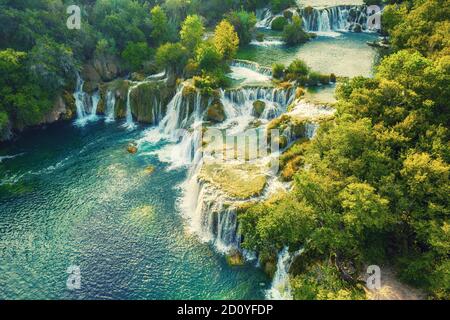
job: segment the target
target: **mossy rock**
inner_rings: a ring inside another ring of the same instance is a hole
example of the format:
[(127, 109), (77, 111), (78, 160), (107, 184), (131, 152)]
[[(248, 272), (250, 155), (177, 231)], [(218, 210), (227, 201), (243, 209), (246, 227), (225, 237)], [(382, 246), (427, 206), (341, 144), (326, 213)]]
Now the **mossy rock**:
[(134, 81), (144, 81), (145, 79), (145, 75), (141, 73), (137, 72), (133, 72), (131, 75), (131, 80)]
[(83, 86), (83, 91), (89, 94), (92, 94), (99, 89), (99, 83), (97, 82), (90, 81), (86, 81)]
[(100, 99), (97, 106), (97, 114), (105, 114), (106, 104), (106, 100), (105, 102), (104, 95), (102, 94), (100, 94)]
[(64, 120), (68, 120), (73, 119), (76, 115), (76, 107), (74, 95), (67, 91), (64, 91), (62, 97), (63, 100), (66, 107), (66, 111), (63, 117)]
[(164, 81), (152, 81), (143, 83), (133, 89), (130, 94), (130, 101), (132, 114), (137, 121), (145, 123), (156, 123), (157, 119), (153, 118), (160, 111), (164, 114), (165, 109), (173, 94), (173, 90), (167, 86)]
[(258, 100), (253, 102), (253, 114), (254, 116), (259, 118), (263, 113), (266, 107), (266, 103), (264, 101)]
[(311, 6), (306, 6), (308, 7), (305, 7), (303, 11), (306, 16), (308, 16), (312, 14), (314, 10), (315, 9)]
[(362, 27), (359, 23), (355, 23), (351, 28), (352, 31), (356, 33), (358, 33), (362, 32)]
[(136, 145), (132, 143), (128, 144), (127, 148), (127, 152), (131, 154), (136, 154), (138, 151), (138, 149)]
[(307, 92), (303, 89), (305, 88), (299, 87), (296, 90), (295, 96), (297, 100), (298, 99), (299, 99), (303, 97), (306, 93)]
[(259, 42), (263, 42), (265, 38), (265, 37), (264, 33), (258, 33), (256, 36), (256, 40)]
[(276, 272), (277, 268), (277, 254), (274, 252), (262, 252), (260, 255), (259, 259), (265, 273), (271, 278), (273, 278)]
[(226, 117), (223, 105), (220, 100), (215, 100), (207, 109), (205, 117), (205, 120), (214, 123), (219, 123), (224, 121)]
[(148, 165), (145, 169), (145, 172), (149, 175), (153, 174), (155, 170), (155, 167), (150, 165), (149, 167)]
[(102, 103), (105, 104), (105, 98), (108, 91), (112, 91), (116, 98), (115, 113), (116, 119), (125, 118), (126, 114), (126, 107), (128, 95), (128, 90), (130, 85), (130, 81), (119, 79), (108, 83), (105, 83), (100, 86), (101, 98)]
[(291, 89), (293, 87), (293, 83), (288, 81), (282, 81), (284, 82), (280, 82), (277, 86), (277, 87), (282, 89), (285, 90)]
[(197, 89), (193, 86), (189, 85), (185, 85), (183, 88), (182, 95), (183, 97), (188, 98), (197, 95)]
[(208, 163), (203, 166), (199, 176), (199, 179), (210, 183), (231, 197), (238, 199), (248, 199), (252, 197), (261, 195), (267, 183), (267, 178), (262, 167), (252, 164), (230, 164), (221, 162), (217, 163)]
[(233, 267), (246, 265), (245, 264), (245, 261), (243, 256), (239, 251), (235, 250), (226, 255), (226, 259), (228, 264)]

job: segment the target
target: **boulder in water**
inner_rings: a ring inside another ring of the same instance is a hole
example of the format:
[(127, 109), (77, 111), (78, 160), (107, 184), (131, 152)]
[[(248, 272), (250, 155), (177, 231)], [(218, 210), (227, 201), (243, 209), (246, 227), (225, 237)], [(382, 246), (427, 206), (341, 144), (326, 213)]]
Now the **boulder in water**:
[(261, 116), (264, 111), (266, 107), (266, 103), (265, 102), (260, 100), (257, 100), (253, 102), (253, 115), (258, 118)]
[(304, 89), (305, 88), (299, 87), (296, 90), (296, 99), (298, 99), (302, 98), (305, 94), (306, 93)]
[(153, 173), (154, 173), (155, 169), (155, 167), (151, 165), (149, 167), (148, 165), (145, 169), (145, 172), (150, 175)]
[(225, 114), (223, 104), (219, 101), (221, 100), (215, 100), (208, 108), (206, 112), (205, 119), (207, 121), (211, 121), (209, 122), (216, 123), (223, 122), (225, 119)]
[(129, 145), (128, 143), (127, 150), (130, 154), (136, 154), (138, 150), (137, 146), (135, 145), (137, 144), (131, 143)]
[(351, 27), (351, 31), (356, 32), (354, 33), (358, 33), (362, 32), (362, 28), (361, 24), (357, 23), (353, 24)]
[(234, 250), (227, 254), (226, 257), (227, 263), (231, 266), (243, 266), (245, 263), (245, 261), (242, 255), (239, 251), (235, 250)]

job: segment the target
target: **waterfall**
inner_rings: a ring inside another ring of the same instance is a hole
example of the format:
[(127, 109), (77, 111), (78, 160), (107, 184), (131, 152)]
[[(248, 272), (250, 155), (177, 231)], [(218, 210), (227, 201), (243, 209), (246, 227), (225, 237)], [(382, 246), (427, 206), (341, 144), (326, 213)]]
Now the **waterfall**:
[(131, 107), (131, 101), (130, 96), (132, 91), (137, 85), (135, 86), (130, 86), (128, 90), (127, 96), (126, 111), (126, 121), (124, 125), (127, 129), (131, 130), (135, 128), (135, 123), (134, 125), (133, 119)]
[(90, 115), (90, 118), (93, 119), (97, 117), (97, 112), (98, 104), (100, 100), (100, 95), (99, 91), (96, 91), (93, 95), (91, 99), (92, 99), (92, 107)]
[(107, 122), (113, 122), (115, 119), (115, 108), (116, 100), (115, 93), (111, 91), (108, 91), (106, 97), (106, 111), (105, 113)]
[(273, 279), (271, 287), (266, 293), (267, 299), (274, 300), (292, 300), (293, 298), (291, 291), (289, 274), (289, 270), (295, 258), (301, 254), (303, 250), (300, 250), (291, 255), (289, 251), (288, 247), (285, 247), (278, 255), (276, 272)]
[(310, 32), (321, 32), (344, 31), (352, 31), (353, 26), (359, 24), (364, 31), (367, 27), (367, 21), (366, 6), (332, 6), (334, 7), (318, 8), (307, 7), (300, 10), (300, 14), (302, 17), (304, 30)]
[(98, 91), (94, 93), (92, 97), (83, 90), (84, 82), (80, 75), (77, 72), (77, 79), (76, 88), (74, 94), (76, 108), (77, 114), (77, 118), (75, 122), (76, 125), (81, 127), (87, 124), (87, 122), (97, 120), (96, 111), (97, 113), (97, 108), (100, 98), (100, 94)]
[(270, 9), (266, 8), (262, 9), (257, 9), (256, 12), (257, 20), (258, 20), (255, 26), (257, 28), (264, 28), (269, 29), (271, 28), (271, 24), (274, 18), (275, 18)]
[(267, 76), (272, 77), (272, 69), (269, 67), (262, 66), (257, 63), (252, 61), (235, 59), (231, 63), (231, 67), (237, 67), (246, 68), (257, 72)]
[[(239, 249), (241, 241), (238, 231), (238, 220), (235, 208), (229, 205), (230, 201), (225, 194), (207, 182), (201, 180), (200, 175), (204, 159), (202, 149), (203, 122), (204, 112), (211, 103), (210, 99), (201, 96), (200, 92), (183, 95), (184, 86), (180, 85), (176, 93), (168, 105), (166, 114), (157, 127), (152, 128), (146, 131), (144, 136), (138, 143), (165, 141), (164, 145), (153, 153), (162, 161), (170, 163), (169, 170), (184, 167), (189, 167), (187, 178), (181, 185), (182, 196), (178, 204), (181, 212), (188, 222), (189, 229), (203, 240), (213, 243), (220, 252), (227, 252), (232, 249)], [(295, 90), (291, 88), (287, 89), (268, 87), (244, 87), (239, 89), (227, 90), (221, 90), (219, 97), (224, 109), (226, 120), (212, 127), (219, 130), (226, 129), (228, 135), (240, 134), (248, 128), (251, 121), (255, 120), (253, 103), (258, 100), (264, 101), (266, 108), (259, 119), (266, 122), (284, 112), (295, 97)]]
[[(271, 29), (272, 21), (278, 17), (284, 16), (283, 15), (283, 13), (275, 14), (274, 15), (270, 8), (266, 8), (262, 9), (257, 9), (256, 12), (257, 22), (255, 26), (256, 28)], [(285, 10), (291, 11), (293, 15), (298, 15), (296, 8), (289, 8)]]
[(83, 90), (84, 82), (78, 73), (77, 74), (77, 78), (76, 89), (73, 96), (74, 96), (75, 100), (77, 115), (77, 119), (76, 123), (79, 125), (82, 125), (86, 123), (86, 112), (87, 96), (85, 92)]

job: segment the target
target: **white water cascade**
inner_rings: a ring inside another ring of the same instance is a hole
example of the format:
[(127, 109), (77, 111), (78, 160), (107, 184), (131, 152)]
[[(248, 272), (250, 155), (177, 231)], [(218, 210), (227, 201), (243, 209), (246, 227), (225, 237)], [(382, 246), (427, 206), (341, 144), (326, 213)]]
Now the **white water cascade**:
[(293, 298), (291, 291), (289, 274), (289, 270), (295, 258), (301, 254), (303, 250), (300, 250), (290, 255), (288, 247), (287, 246), (278, 254), (277, 269), (273, 279), (272, 284), (270, 289), (266, 291), (266, 298), (270, 300), (292, 300)]
[(100, 94), (97, 90), (92, 96), (83, 91), (84, 82), (79, 74), (77, 72), (77, 80), (76, 89), (73, 95), (75, 99), (75, 102), (77, 114), (77, 118), (75, 122), (76, 125), (82, 127), (88, 122), (97, 120), (98, 118), (96, 114), (98, 105), (100, 98)]
[[(187, 180), (181, 185), (182, 197), (179, 202), (180, 210), (186, 218), (190, 231), (196, 234), (204, 241), (212, 242), (219, 251), (226, 252), (232, 249), (238, 249), (241, 241), (238, 231), (237, 215), (234, 208), (227, 206), (227, 197), (199, 178), (204, 159), (201, 148), (203, 121), (205, 111), (212, 102), (210, 98), (204, 98), (198, 91), (193, 99), (183, 96), (183, 86), (180, 86), (167, 107), (166, 115), (160, 122), (158, 127), (147, 130), (144, 136), (137, 144), (149, 142), (154, 143), (163, 140), (168, 143), (161, 148), (154, 152), (161, 161), (170, 163), (169, 170), (184, 167), (189, 167)], [(268, 87), (250, 87), (221, 91), (220, 97), (226, 117), (225, 121), (212, 127), (220, 130), (227, 129), (227, 135), (236, 135), (245, 131), (251, 122), (256, 119), (254, 112), (253, 102), (260, 100), (265, 102), (266, 107), (260, 119), (266, 122), (270, 119), (286, 111), (287, 106), (293, 101), (295, 94), (294, 89), (284, 89)]]
[(231, 63), (231, 67), (235, 67), (246, 68), (254, 71), (266, 76), (271, 77), (272, 77), (272, 70), (270, 67), (262, 66), (261, 65), (257, 63), (252, 61), (235, 59)]
[(312, 32), (351, 31), (356, 24), (361, 26), (361, 31), (366, 29), (367, 21), (367, 10), (365, 6), (332, 6), (334, 7), (320, 8), (314, 8), (308, 7), (300, 10), (300, 14), (302, 18), (305, 31)]
[(106, 97), (106, 111), (105, 109), (106, 122), (111, 122), (115, 121), (115, 110), (116, 98), (114, 92), (110, 91), (108, 91)]
[[(274, 15), (270, 8), (266, 8), (262, 9), (257, 9), (256, 12), (257, 22), (255, 26), (257, 28), (267, 29), (271, 29), (272, 23), (277, 17), (282, 17), (284, 13), (275, 14)], [(296, 8), (289, 8), (285, 10), (291, 11), (293, 15), (298, 15)]]
[[(361, 26), (361, 31), (367, 29), (367, 7), (362, 5), (339, 5), (335, 6), (323, 7), (318, 8), (314, 7), (305, 7), (297, 10), (293, 9), (288, 9), (294, 14), (302, 16), (304, 30), (308, 32), (324, 33), (336, 31), (353, 31), (356, 25)], [(271, 10), (266, 8), (257, 10), (257, 15), (258, 21), (255, 27), (260, 28), (271, 29), (271, 24), (274, 19), (283, 15), (282, 13), (278, 14), (273, 14)]]
[(127, 129), (132, 130), (135, 128), (135, 125), (133, 121), (133, 117), (131, 107), (131, 101), (130, 96), (132, 91), (136, 86), (137, 85), (133, 86), (132, 86), (128, 89), (126, 107), (126, 121), (124, 125)]

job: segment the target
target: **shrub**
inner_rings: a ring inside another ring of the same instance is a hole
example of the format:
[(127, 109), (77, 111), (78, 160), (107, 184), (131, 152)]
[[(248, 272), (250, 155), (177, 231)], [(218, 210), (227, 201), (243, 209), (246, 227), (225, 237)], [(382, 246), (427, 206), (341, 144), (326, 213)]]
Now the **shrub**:
[(321, 74), (319, 78), (319, 82), (324, 85), (326, 85), (330, 83), (330, 77), (329, 75)]
[(330, 76), (330, 82), (335, 83), (336, 83), (336, 81), (337, 79), (335, 74), (333, 73), (331, 73)]
[(307, 76), (310, 70), (308, 66), (307, 66), (305, 62), (299, 59), (296, 59), (291, 63), (287, 69), (287, 73), (290, 79), (291, 80), (295, 80), (303, 76)]
[(278, 79), (282, 79), (284, 76), (285, 71), (285, 67), (284, 65), (280, 63), (277, 63), (272, 66), (272, 72), (273, 78)]
[(132, 70), (133, 71), (137, 71), (143, 68), (143, 62), (150, 60), (152, 53), (152, 51), (145, 42), (139, 42), (137, 43), (129, 42), (126, 47), (122, 53), (122, 57), (127, 63)]
[(258, 33), (256, 36), (256, 40), (260, 42), (264, 41), (265, 35), (262, 33)]
[(283, 31), (284, 27), (289, 24), (288, 20), (284, 17), (283, 16), (279, 16), (273, 20), (271, 25), (271, 29), (277, 31)]
[(301, 19), (297, 16), (294, 16), (292, 20), (292, 24), (288, 24), (284, 26), (283, 33), (283, 39), (287, 45), (291, 45), (290, 46), (299, 44), (307, 42), (310, 38), (308, 34), (304, 31), (302, 27), (302, 23)]
[(308, 80), (308, 85), (311, 86), (316, 86), (320, 83), (321, 75), (319, 73), (315, 72), (311, 72), (309, 75)]

